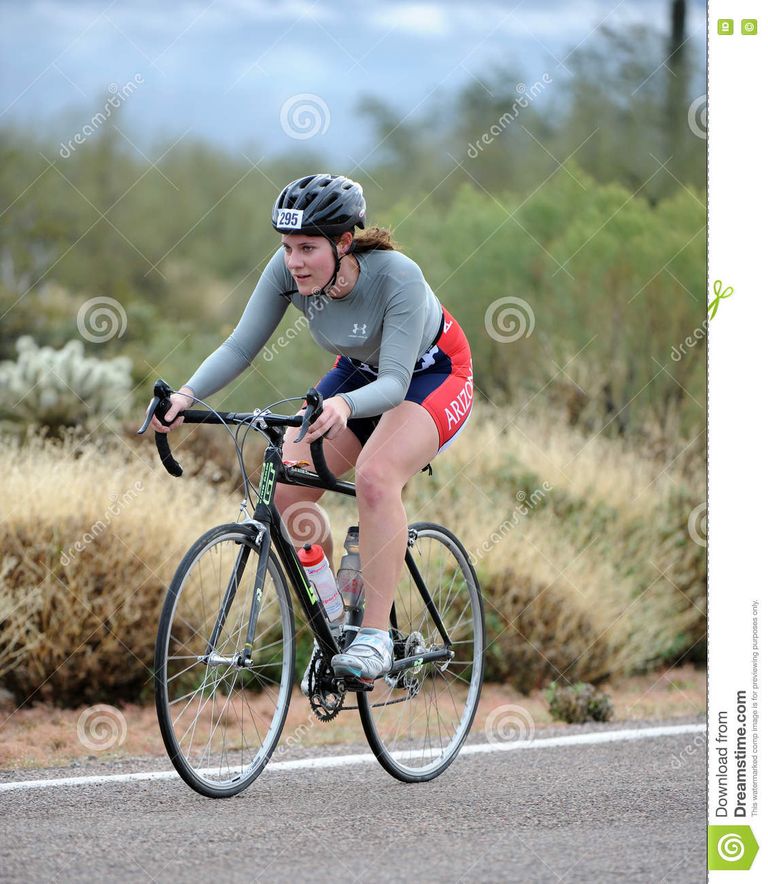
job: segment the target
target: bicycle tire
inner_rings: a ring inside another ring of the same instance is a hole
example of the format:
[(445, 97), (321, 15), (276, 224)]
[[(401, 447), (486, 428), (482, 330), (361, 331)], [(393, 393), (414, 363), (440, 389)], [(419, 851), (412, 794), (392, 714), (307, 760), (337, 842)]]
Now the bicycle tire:
[[(402, 782), (424, 782), (437, 777), (455, 760), (471, 728), (479, 702), (484, 672), (485, 628), (482, 594), (477, 576), (464, 547), (456, 536), (443, 526), (428, 522), (417, 522), (408, 527), (416, 532), (412, 553), (452, 641), (457, 653), (466, 654), (466, 642), (471, 642), (471, 661), (455, 658), (441, 669), (442, 664), (428, 663), (407, 670), (417, 693), (409, 698), (409, 691), (390, 676), (376, 681), (372, 692), (358, 693), (358, 707), (364, 732), (375, 757), (388, 773)], [(416, 595), (412, 578), (405, 566), (394, 597), (400, 638), (407, 634), (420, 636), (410, 639), (414, 648), (420, 640), (427, 649), (445, 646), (434, 624), (429, 636), (424, 635), (427, 610), (421, 597)], [(423, 573), (419, 560), (419, 541), (435, 540), (457, 564), (466, 585), (465, 592), (460, 596), (461, 589), (444, 594), (441, 588), (430, 586), (429, 566)], [(450, 684), (446, 674), (463, 681), (458, 672), (466, 671), (468, 664), (471, 670), (461, 714), (453, 733), (444, 746), (439, 723), (442, 697), (436, 697), (435, 682)], [(416, 737), (405, 733), (403, 723), (384, 719), (401, 717), (410, 708), (411, 713), (418, 712), (414, 702), (422, 695), (427, 678), (431, 678), (432, 699), (426, 715), (427, 727), (432, 709), (437, 713), (440, 744), (436, 750), (430, 737)], [(424, 608), (417, 611), (418, 621), (404, 602), (405, 594), (402, 587), (406, 580), (411, 584), (410, 599)], [(471, 640), (463, 637), (469, 633), (461, 619), (467, 604), (471, 610)], [(458, 609), (460, 603), (462, 612), (452, 634), (450, 611)], [(418, 740), (422, 740), (422, 766), (411, 762), (418, 753)], [(388, 708), (392, 710), (389, 716), (376, 711)]]
[[(214, 675), (209, 679), (213, 666), (197, 658), (204, 655), (213, 623), (223, 605), (220, 591), (218, 605), (206, 603), (206, 595), (216, 597), (212, 589), (215, 560), (199, 568), (199, 579), (195, 580), (195, 569), (213, 549), (230, 559), (247, 546), (241, 579), (229, 605), (216, 651), (225, 650), (235, 656), (239, 641), (242, 645), (254, 584), (246, 579), (255, 573), (258, 551), (253, 531), (237, 523), (219, 525), (201, 536), (184, 556), (169, 587), (160, 618), (155, 650), (155, 693), (157, 716), (166, 750), (179, 775), (194, 790), (210, 798), (230, 797), (246, 789), (263, 771), (279, 740), (289, 708), (295, 665), (295, 619), (286, 577), (274, 550), (270, 551), (251, 663), (248, 667), (216, 663)], [(198, 693), (198, 714), (210, 704), (212, 726), (216, 711), (221, 706), (215, 727), (224, 719), (218, 779), (204, 765), (204, 759), (211, 754), (212, 731), (199, 766), (195, 767), (193, 743), (197, 727), (197, 717), (183, 734), (178, 733), (189, 718), (187, 711)], [(228, 742), (227, 729), (234, 704), (241, 703), (240, 769), (229, 775), (236, 759)], [(260, 736), (257, 718), (263, 719), (265, 734), (254, 756), (245, 763), (247, 740), (244, 706), (249, 711), (248, 735)], [(269, 696), (266, 713), (254, 712), (250, 697), (262, 697), (269, 682), (273, 682), (274, 710), (269, 712)], [(193, 613), (205, 609), (207, 622), (199, 626), (190, 622)], [(279, 661), (257, 662), (265, 652), (281, 655)], [(196, 682), (203, 681), (187, 695), (176, 696), (177, 692)], [(258, 630), (263, 623), (265, 636), (275, 640), (260, 643)], [(219, 685), (229, 690), (224, 702), (220, 700)], [(191, 726), (190, 746), (185, 752), (184, 743)], [(235, 701), (230, 703), (239, 678), (241, 683)], [(193, 582), (196, 596), (199, 583), (200, 602), (192, 598)], [(279, 671), (278, 683), (268, 676)], [(171, 708), (189, 697), (184, 707)], [(169, 653), (185, 649), (189, 654)], [(222, 771), (222, 761), (227, 767), (226, 776)], [(219, 567), (219, 578), (227, 566)]]

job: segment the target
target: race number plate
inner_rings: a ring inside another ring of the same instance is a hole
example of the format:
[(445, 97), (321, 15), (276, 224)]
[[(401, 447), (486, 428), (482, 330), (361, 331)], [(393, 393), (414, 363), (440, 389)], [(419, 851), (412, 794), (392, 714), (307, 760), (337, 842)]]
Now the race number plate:
[(289, 210), (281, 209), (278, 213), (277, 227), (281, 228), (300, 229), (302, 225), (303, 214), (303, 210), (297, 210), (293, 209)]

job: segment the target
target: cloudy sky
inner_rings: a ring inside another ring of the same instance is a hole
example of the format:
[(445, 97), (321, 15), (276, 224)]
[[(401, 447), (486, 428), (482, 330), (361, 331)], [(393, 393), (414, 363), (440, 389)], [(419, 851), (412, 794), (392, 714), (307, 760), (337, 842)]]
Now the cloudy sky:
[[(142, 0), (128, 3), (117, 0), (29, 0), (23, 3), (0, 0), (0, 121), (32, 126), (57, 140), (67, 140), (101, 109), (110, 91), (122, 98), (122, 122), (141, 146), (191, 133), (236, 150), (247, 144), (269, 156), (307, 145), (306, 133), (313, 133), (312, 145), (340, 162), (371, 146), (371, 131), (354, 110), (362, 94), (375, 94), (395, 105), (401, 114), (415, 116), (434, 97), (448, 94), (497, 65), (511, 66), (531, 84), (547, 71), (555, 79), (568, 76), (568, 56), (575, 46), (587, 46), (602, 22), (617, 28), (638, 21), (653, 21), (666, 31), (669, 0), (496, 0), (425, 2), (394, 0), (380, 4), (302, 0)], [(689, 2), (688, 34), (699, 52), (704, 49), (705, 0)]]

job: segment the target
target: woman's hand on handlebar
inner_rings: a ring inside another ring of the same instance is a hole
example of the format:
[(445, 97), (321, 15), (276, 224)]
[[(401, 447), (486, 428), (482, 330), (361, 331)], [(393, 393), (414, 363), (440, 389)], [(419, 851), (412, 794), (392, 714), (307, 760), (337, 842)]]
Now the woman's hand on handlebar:
[(332, 441), (346, 426), (351, 410), (347, 402), (340, 396), (334, 396), (323, 401), (323, 413), (309, 427), (303, 441), (311, 443), (327, 433), (327, 439)]
[(156, 415), (152, 417), (151, 427), (158, 432), (167, 434), (171, 430), (176, 428), (184, 422), (184, 416), (178, 417), (179, 412), (186, 410), (192, 405), (194, 400), (192, 396), (184, 393), (183, 390), (190, 390), (190, 388), (182, 387), (180, 391), (171, 395), (170, 400), (171, 404), (164, 418), (167, 421), (172, 421), (171, 426), (166, 426), (161, 423)]

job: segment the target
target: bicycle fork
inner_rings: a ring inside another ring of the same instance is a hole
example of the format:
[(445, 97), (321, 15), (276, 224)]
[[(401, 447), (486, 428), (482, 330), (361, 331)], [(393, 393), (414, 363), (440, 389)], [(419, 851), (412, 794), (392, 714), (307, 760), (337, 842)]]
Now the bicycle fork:
[(266, 526), (252, 520), (241, 523), (248, 526), (254, 531), (254, 541), (257, 546), (259, 556), (245, 642), (242, 650), (231, 657), (220, 656), (214, 652), (240, 584), (252, 550), (252, 546), (247, 539), (243, 538), (233, 570), (229, 578), (227, 588), (212, 631), (207, 643), (205, 655), (201, 660), (209, 665), (233, 665), (239, 668), (247, 667), (251, 661), (254, 638), (262, 600), (269, 555), (269, 543), (262, 542), (267, 534)]

